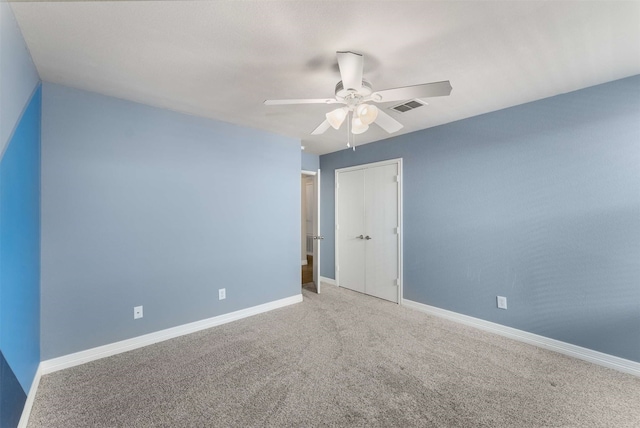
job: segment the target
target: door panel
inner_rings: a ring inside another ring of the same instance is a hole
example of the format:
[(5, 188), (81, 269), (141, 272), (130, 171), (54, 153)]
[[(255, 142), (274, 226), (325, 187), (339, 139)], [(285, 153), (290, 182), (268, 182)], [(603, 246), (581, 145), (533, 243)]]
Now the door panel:
[(398, 259), (398, 246), (399, 236), (396, 229), (399, 225), (398, 212), (398, 191), (399, 183), (395, 180), (399, 173), (397, 163), (365, 169), (365, 188), (365, 235), (372, 238), (364, 241), (366, 246), (365, 253), (365, 293), (398, 303), (398, 286), (395, 281), (399, 278)]
[(365, 233), (363, 221), (364, 211), (364, 169), (345, 172), (338, 172), (337, 177), (339, 187), (337, 201), (337, 216), (336, 220), (338, 227), (336, 231), (336, 239), (338, 252), (337, 257), (336, 273), (339, 286), (365, 293), (365, 240), (357, 237)]

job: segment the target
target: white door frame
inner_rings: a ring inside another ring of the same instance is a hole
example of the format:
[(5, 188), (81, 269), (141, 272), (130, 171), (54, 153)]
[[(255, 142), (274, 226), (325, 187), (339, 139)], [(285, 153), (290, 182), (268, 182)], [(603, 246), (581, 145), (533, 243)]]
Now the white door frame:
[(339, 272), (338, 268), (339, 252), (337, 234), (338, 208), (338, 174), (342, 172), (346, 172), (373, 167), (395, 164), (397, 163), (399, 180), (398, 185), (398, 210), (399, 228), (398, 251), (398, 276), (399, 280), (398, 291), (398, 304), (403, 306), (403, 235), (404, 231), (403, 222), (403, 158), (397, 158), (388, 160), (342, 168), (335, 170), (335, 177), (334, 181), (335, 185), (334, 191), (335, 207), (335, 214), (334, 233), (336, 238), (334, 239), (335, 245), (335, 273), (336, 285), (340, 286)]
[[(312, 176), (314, 180), (314, 188), (316, 192), (314, 219), (314, 225), (317, 225), (317, 229), (312, 232), (316, 237), (321, 237), (320, 224), (320, 187), (321, 189), (320, 176), (321, 170), (319, 169), (316, 171), (302, 170), (300, 174), (307, 176)], [(318, 239), (314, 239), (313, 262), (313, 279), (316, 286), (317, 293), (320, 294), (320, 288), (321, 290), (320, 281), (321, 276), (320, 273), (320, 251), (322, 238)]]

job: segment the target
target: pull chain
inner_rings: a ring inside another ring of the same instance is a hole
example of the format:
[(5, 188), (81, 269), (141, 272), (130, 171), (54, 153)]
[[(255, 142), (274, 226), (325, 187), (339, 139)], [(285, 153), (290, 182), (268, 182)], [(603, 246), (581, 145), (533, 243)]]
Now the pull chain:
[(349, 141), (351, 132), (350, 131), (350, 125), (349, 114), (347, 114), (347, 148), (351, 147)]
[[(351, 133), (353, 135), (351, 136), (352, 142), (352, 150), (355, 151), (355, 134)], [(352, 112), (352, 119), (353, 121), (353, 116), (354, 112)]]
[[(347, 115), (347, 148), (352, 148), (354, 152), (355, 150), (355, 136), (356, 135), (351, 132), (351, 121), (353, 120), (353, 116), (354, 112), (350, 111)], [(351, 139), (351, 144), (350, 142)]]

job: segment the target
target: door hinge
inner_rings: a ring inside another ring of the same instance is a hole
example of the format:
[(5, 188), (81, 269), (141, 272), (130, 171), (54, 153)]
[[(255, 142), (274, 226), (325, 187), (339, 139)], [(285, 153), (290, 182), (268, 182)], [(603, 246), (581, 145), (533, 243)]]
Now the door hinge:
[(395, 232), (398, 236), (400, 233), (400, 227), (396, 227), (395, 230)]
[(395, 181), (399, 183), (400, 181), (400, 175), (396, 175), (395, 177)]
[(340, 183), (336, 182), (336, 186), (335, 186), (337, 190), (339, 188), (339, 184)]
[(336, 224), (336, 230), (339, 230), (339, 226), (340, 225)]
[(395, 281), (395, 285), (398, 286), (400, 286), (400, 280), (398, 277)]

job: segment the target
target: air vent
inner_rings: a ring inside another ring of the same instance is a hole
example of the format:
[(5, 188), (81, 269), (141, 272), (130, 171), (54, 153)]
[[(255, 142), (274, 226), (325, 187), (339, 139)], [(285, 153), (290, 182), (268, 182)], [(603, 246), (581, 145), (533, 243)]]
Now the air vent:
[(419, 100), (415, 99), (389, 108), (399, 113), (405, 113), (407, 112), (423, 106), (428, 104), (427, 103)]

